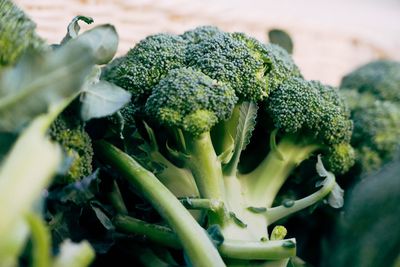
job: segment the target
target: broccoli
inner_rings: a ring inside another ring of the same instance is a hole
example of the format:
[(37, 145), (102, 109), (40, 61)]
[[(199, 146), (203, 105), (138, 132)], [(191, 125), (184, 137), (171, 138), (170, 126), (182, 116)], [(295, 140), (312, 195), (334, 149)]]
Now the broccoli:
[[(277, 207), (271, 207), (281, 188), (297, 165), (314, 154), (321, 154), (324, 164), (332, 171), (338, 174), (346, 172), (354, 163), (354, 152), (350, 142), (353, 125), (350, 119), (350, 112), (336, 89), (316, 81), (306, 81), (287, 52), (276, 45), (264, 44), (242, 33), (228, 33), (211, 26), (202, 26), (181, 35), (160, 34), (147, 37), (120, 59), (103, 70), (102, 78), (115, 83), (132, 93), (133, 97), (129, 114), (134, 117), (139, 133), (148, 144), (146, 148), (150, 159), (163, 165), (162, 171), (153, 173), (173, 193), (176, 182), (191, 178), (198, 190), (196, 199), (189, 194), (184, 202), (189, 209), (205, 209), (207, 217), (204, 227), (208, 229), (218, 246), (227, 263), (232, 260), (247, 264), (249, 260), (286, 260), (295, 254), (296, 245), (294, 239), (284, 239), (283, 228), (269, 229), (274, 223), (291, 214), (312, 205), (329, 195), (332, 206), (339, 207), (341, 201), (330, 191), (340, 192), (333, 174), (325, 170), (320, 159), (317, 165), (318, 174), (325, 178), (320, 189), (309, 196)], [(96, 146), (101, 159), (115, 167), (149, 195), (158, 194), (140, 183), (145, 179), (152, 179), (137, 162), (138, 156), (129, 151), (130, 156), (110, 144), (101, 142)], [(258, 146), (269, 144), (268, 152), (258, 166), (244, 174), (240, 170), (242, 152), (250, 142)], [(188, 254), (196, 257), (198, 266), (206, 266), (210, 263), (188, 252), (192, 244), (182, 243)], [(263, 136), (252, 137), (252, 131), (259, 126), (266, 130)], [(174, 225), (177, 232), (181, 235), (185, 227)], [(169, 211), (167, 218), (179, 216)], [(186, 175), (171, 170), (185, 171)], [(160, 208), (161, 213), (168, 211)]]
[(356, 161), (355, 170), (360, 174), (367, 174), (377, 170), (385, 164), (393, 160), (400, 145), (400, 131), (398, 125), (400, 125), (400, 107), (399, 103), (400, 97), (400, 63), (394, 61), (378, 60), (364, 65), (344, 77), (342, 81), (340, 93), (346, 101), (351, 112), (351, 118), (354, 122), (354, 129), (351, 142), (356, 151)]
[(0, 39), (0, 66), (3, 66), (15, 63), (18, 58), (26, 51), (30, 49), (36, 50), (45, 49), (45, 43), (35, 32), (36, 25), (27, 17), (25, 13), (16, 6), (9, 0), (0, 0), (0, 30), (1, 34)]
[(74, 182), (92, 173), (92, 166), (93, 150), (91, 140), (88, 134), (84, 129), (80, 122), (63, 113), (63, 114), (54, 121), (49, 130), (49, 134), (51, 138), (62, 146), (67, 156), (71, 161), (67, 173), (56, 177), (55, 183), (62, 184)]
[(400, 101), (400, 62), (385, 60), (377, 60), (361, 66), (343, 77), (340, 87), (342, 88), (353, 89), (363, 94), (368, 93), (374, 95), (377, 99), (398, 102)]

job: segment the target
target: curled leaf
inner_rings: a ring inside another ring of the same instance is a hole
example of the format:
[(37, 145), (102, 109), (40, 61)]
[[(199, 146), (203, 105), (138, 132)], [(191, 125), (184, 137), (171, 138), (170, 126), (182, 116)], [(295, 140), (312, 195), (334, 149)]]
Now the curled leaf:
[(79, 15), (75, 17), (74, 17), (67, 27), (67, 33), (66, 35), (61, 42), (61, 44), (65, 44), (67, 42), (71, 39), (76, 38), (78, 35), (80, 30), (79, 21), (82, 21), (88, 24), (90, 24), (94, 22), (94, 21), (91, 17), (81, 16), (83, 15)]

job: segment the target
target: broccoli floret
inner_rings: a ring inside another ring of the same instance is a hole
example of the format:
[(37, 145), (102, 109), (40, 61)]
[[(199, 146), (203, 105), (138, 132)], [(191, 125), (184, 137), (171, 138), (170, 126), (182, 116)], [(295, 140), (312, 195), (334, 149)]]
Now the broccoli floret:
[(344, 89), (354, 89), (361, 93), (369, 93), (373, 95), (378, 99), (399, 102), (400, 100), (400, 62), (385, 60), (377, 60), (360, 67), (343, 77), (340, 87)]
[(71, 162), (67, 172), (65, 175), (61, 175), (57, 177), (55, 183), (59, 183), (63, 184), (77, 181), (86, 176), (92, 173), (92, 165), (93, 151), (91, 139), (80, 123), (76, 119), (72, 119), (67, 116), (61, 115), (53, 122), (48, 133), (53, 140), (58, 142), (63, 148), (67, 156), (71, 158), (72, 162)]
[(260, 196), (268, 189), (267, 197), (261, 199), (265, 202), (272, 203), (270, 197), (274, 197), (295, 167), (316, 152), (322, 153), (325, 164), (329, 166), (329, 170), (338, 173), (345, 173), (354, 164), (354, 151), (349, 144), (352, 131), (352, 123), (345, 105), (341, 100), (335, 88), (323, 85), (316, 81), (307, 81), (296, 77), (286, 81), (273, 91), (266, 102), (265, 113), (272, 125), (266, 125), (272, 132), (275, 145), (271, 147), (267, 157), (248, 175), (259, 177), (258, 181), (248, 185), (253, 189), (254, 199)]
[(357, 162), (356, 166), (358, 174), (366, 174), (377, 170), (394, 158), (400, 144), (400, 131), (397, 126), (400, 125), (400, 108), (399, 104), (400, 98), (400, 62), (385, 60), (377, 60), (364, 65), (351, 72), (342, 79), (341, 86), (341, 94), (346, 100), (351, 111), (351, 117), (354, 122), (354, 131), (351, 143), (356, 148)]
[[(266, 97), (268, 92), (267, 84), (264, 75), (268, 63), (264, 57), (263, 45), (259, 44), (257, 40), (248, 38), (244, 36), (235, 35), (228, 33), (220, 32), (213, 35), (205, 35), (205, 39), (198, 39), (196, 43), (189, 43), (186, 54), (186, 64), (191, 67), (198, 69), (212, 78), (230, 85), (235, 91), (238, 97), (245, 100), (260, 100)], [(204, 37), (203, 28), (199, 28), (200, 36)], [(199, 29), (193, 29), (194, 35)]]
[(293, 77), (303, 77), (299, 69), (288, 52), (284, 49), (277, 45), (273, 44), (266, 44), (265, 47), (270, 68), (266, 73), (266, 77), (268, 81), (268, 85), (271, 92), (277, 88), (285, 81)]
[(162, 123), (170, 127), (177, 127), (193, 135), (197, 136), (208, 131), (219, 121), (229, 118), (237, 99), (232, 88), (222, 83), (216, 81), (199, 71), (189, 68), (182, 68), (180, 69), (174, 69), (155, 86), (152, 94), (148, 99), (146, 103), (146, 110), (149, 116), (158, 120)]
[(171, 70), (183, 66), (186, 43), (181, 37), (168, 34), (156, 34), (148, 37), (138, 43), (135, 47), (131, 49), (125, 57), (116, 59), (116, 62), (112, 62), (110, 66), (104, 69), (102, 75), (102, 79), (110, 81), (132, 93), (132, 102), (137, 110), (143, 107), (143, 104), (152, 91), (153, 87)]
[(194, 44), (213, 37), (214, 36), (222, 33), (221, 30), (214, 26), (201, 26), (191, 30), (187, 31), (181, 35), (182, 38), (193, 44)]
[(35, 33), (36, 24), (28, 18), (21, 9), (14, 5), (12, 1), (8, 0), (0, 0), (0, 66), (12, 64), (26, 51), (32, 49), (36, 50), (39, 49), (44, 49), (45, 45), (44, 41)]
[(351, 143), (356, 150), (357, 159), (357, 163), (361, 169), (361, 173), (367, 173), (378, 170), (384, 164), (394, 159), (399, 148), (400, 144), (400, 130), (398, 126), (400, 125), (400, 107), (397, 103), (393, 102), (376, 99), (370, 94), (364, 94), (360, 93), (355, 90), (345, 90), (342, 92), (350, 104), (351, 110), (351, 117), (354, 122), (354, 129)]

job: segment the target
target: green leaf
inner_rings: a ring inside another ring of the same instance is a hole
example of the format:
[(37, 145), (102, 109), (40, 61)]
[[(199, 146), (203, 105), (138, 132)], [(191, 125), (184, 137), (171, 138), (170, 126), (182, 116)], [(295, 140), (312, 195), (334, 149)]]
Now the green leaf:
[(227, 144), (227, 148), (219, 155), (218, 154), (218, 158), (222, 164), (227, 164), (231, 160), (234, 153), (234, 148), (235, 144), (233, 139), (231, 135), (229, 135), (229, 140)]
[(81, 98), (81, 118), (85, 121), (95, 118), (99, 118), (111, 115), (115, 113), (125, 105), (130, 102), (131, 94), (123, 89), (113, 84), (106, 81), (99, 81), (100, 70), (97, 73), (98, 67), (93, 70), (96, 72), (87, 82), (82, 92)]
[(95, 212), (96, 216), (102, 225), (108, 230), (114, 230), (115, 228), (112, 222), (101, 208), (101, 204), (95, 201), (92, 201), (90, 204), (91, 207), (94, 212)]
[(293, 52), (293, 42), (289, 34), (282, 30), (278, 29), (273, 29), (268, 32), (269, 41), (274, 44), (276, 44), (280, 46), (286, 50), (289, 54), (292, 54)]
[(83, 16), (79, 15), (72, 19), (67, 28), (67, 33), (66, 35), (61, 42), (61, 44), (65, 44), (67, 42), (71, 39), (76, 38), (78, 35), (80, 30), (79, 21), (82, 21), (88, 24), (90, 24), (94, 22), (94, 20), (90, 17)]
[(108, 63), (114, 56), (117, 50), (118, 46), (118, 42), (119, 38), (114, 26), (107, 24), (98, 26), (79, 35), (75, 38), (69, 41), (68, 43), (73, 43), (75, 42), (82, 43), (90, 47), (95, 59), (95, 63), (99, 65)]
[(78, 92), (86, 76), (92, 67), (93, 62), (93, 58), (89, 50), (85, 45), (78, 43), (69, 44), (55, 51), (44, 53), (29, 53), (22, 57), (14, 67), (4, 69), (0, 74), (0, 131), (15, 132), (36, 116), (47, 111), (50, 105), (55, 104), (67, 97), (69, 97)]
[(240, 114), (236, 133), (235, 140), (235, 151), (242, 152), (240, 151), (245, 150), (246, 146), (249, 144), (251, 136), (256, 124), (256, 120), (258, 107), (256, 103), (252, 102), (244, 102), (240, 108)]

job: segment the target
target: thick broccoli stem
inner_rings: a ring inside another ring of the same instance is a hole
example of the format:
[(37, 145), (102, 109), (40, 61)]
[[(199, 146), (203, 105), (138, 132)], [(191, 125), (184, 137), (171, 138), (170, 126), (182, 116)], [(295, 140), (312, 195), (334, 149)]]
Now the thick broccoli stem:
[(198, 136), (187, 136), (186, 141), (187, 147), (187, 151), (190, 157), (186, 162), (187, 167), (192, 171), (195, 180), (200, 193), (200, 197), (215, 200), (223, 200), (224, 196), (224, 188), (221, 164), (215, 152), (209, 132), (205, 132)]
[(255, 170), (248, 174), (244, 178), (248, 186), (248, 195), (252, 205), (257, 206), (270, 208), (278, 192), (294, 168), (307, 158), (314, 152), (322, 147), (311, 139), (302, 137), (298, 135), (285, 135), (276, 147), (271, 150), (266, 157)]
[(149, 171), (144, 168), (131, 157), (112, 145), (100, 140), (95, 146), (98, 157), (112, 166), (117, 170), (142, 193), (172, 228), (176, 233), (193, 266), (202, 266), (206, 267), (213, 266), (225, 266), (225, 265), (218, 252), (202, 227), (198, 224), (187, 210), (171, 192)]

